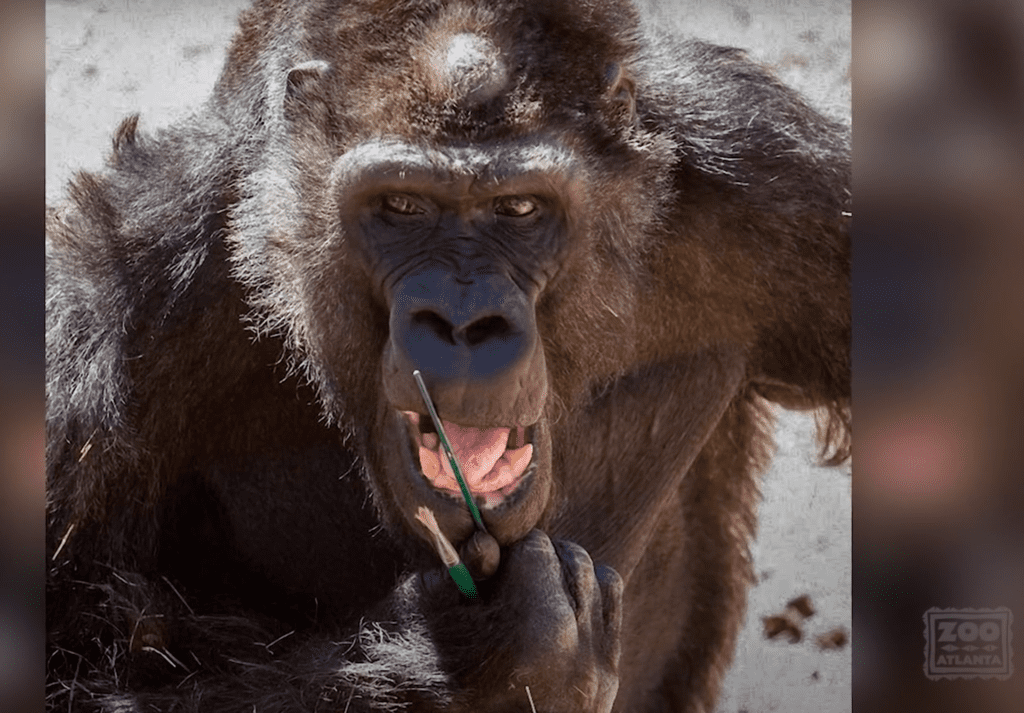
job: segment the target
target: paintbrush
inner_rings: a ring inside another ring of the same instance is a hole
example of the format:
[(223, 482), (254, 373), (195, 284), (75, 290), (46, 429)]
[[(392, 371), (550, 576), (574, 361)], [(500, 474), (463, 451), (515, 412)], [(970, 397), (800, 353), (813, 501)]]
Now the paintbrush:
[(475, 599), (479, 597), (473, 580), (466, 566), (462, 563), (454, 546), (450, 543), (441, 530), (432, 511), (423, 505), (417, 509), (416, 517), (428, 530), (435, 548), (459, 590), (466, 596)]
[(413, 375), (438, 434), (440, 442), (458, 483), (471, 515), (478, 529), (483, 532), (487, 532), (481, 517), (479, 510), (463, 477), (458, 463), (446, 435), (441, 421), (427, 390), (421, 374), (419, 370), (414, 370)]

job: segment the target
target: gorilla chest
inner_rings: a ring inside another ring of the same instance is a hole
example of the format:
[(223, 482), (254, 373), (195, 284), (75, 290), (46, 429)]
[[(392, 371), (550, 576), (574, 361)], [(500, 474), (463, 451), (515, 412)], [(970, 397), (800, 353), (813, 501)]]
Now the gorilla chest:
[(389, 591), (402, 567), (393, 543), (379, 525), (370, 496), (351, 454), (336, 444), (324, 444), (215, 467), (201, 478), (206, 484), (193, 489), (206, 501), (199, 516), (206, 519), (214, 530), (214, 537), (195, 543), (201, 557), (221, 557), (230, 570), (216, 575), (232, 579), (227, 584), (245, 598), (256, 594), (255, 605), (264, 608), (259, 589), (272, 598), (290, 600), (290, 607), (312, 605), (311, 617), (332, 608), (343, 618), (346, 611), (373, 603)]

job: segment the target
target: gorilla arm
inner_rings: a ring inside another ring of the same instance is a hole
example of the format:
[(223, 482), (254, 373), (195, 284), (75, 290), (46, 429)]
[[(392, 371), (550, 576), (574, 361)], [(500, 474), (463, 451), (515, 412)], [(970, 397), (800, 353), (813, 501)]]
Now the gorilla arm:
[[(659, 287), (651, 292), (658, 302), (647, 311), (662, 317), (652, 323), (655, 345), (722, 343), (747, 345), (749, 381), (757, 393), (788, 408), (828, 410), (821, 436), (824, 457), (836, 464), (850, 455), (850, 224), (852, 217), (850, 128), (822, 116), (767, 69), (748, 60), (743, 51), (662, 37), (651, 57), (650, 81), (643, 110), (668, 128), (676, 142), (675, 201), (668, 218), (664, 248), (653, 263)], [(694, 69), (686, 73), (668, 71), (681, 63)]]

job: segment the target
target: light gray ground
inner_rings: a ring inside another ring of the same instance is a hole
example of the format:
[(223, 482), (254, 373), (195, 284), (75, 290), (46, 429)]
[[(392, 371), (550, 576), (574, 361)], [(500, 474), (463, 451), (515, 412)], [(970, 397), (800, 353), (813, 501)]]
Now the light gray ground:
[[(840, 625), (851, 632), (851, 493), (850, 466), (826, 470), (815, 465), (814, 424), (810, 415), (780, 411), (775, 461), (764, 479), (759, 536), (752, 550), (759, 581), (750, 594), (747, 619), (718, 709), (723, 713), (775, 711), (810, 713), (851, 711), (851, 646), (824, 652), (814, 644), (817, 636)], [(46, 190), (48, 203), (56, 203), (74, 170), (101, 168), (113, 129), (127, 114), (140, 112), (142, 130), (151, 130), (185, 116), (207, 97), (220, 70), (242, 1), (228, 0), (207, 3), (196, 0), (47, 0), (47, 165)], [(848, 2), (832, 0), (726, 0), (701, 1), (645, 0), (659, 23), (670, 23), (695, 36), (748, 49), (756, 59), (774, 67), (782, 78), (805, 92), (825, 114), (848, 120), (850, 115), (850, 12)], [(763, 638), (761, 618), (781, 612), (788, 600), (802, 594), (810, 595), (818, 612), (804, 624), (805, 639), (797, 644)]]

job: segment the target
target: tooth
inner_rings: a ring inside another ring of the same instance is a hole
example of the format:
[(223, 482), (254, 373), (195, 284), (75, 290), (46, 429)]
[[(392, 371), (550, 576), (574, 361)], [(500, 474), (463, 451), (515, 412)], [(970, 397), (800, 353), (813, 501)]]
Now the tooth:
[(441, 465), (445, 462), (440, 453), (420, 447), (419, 451), (420, 469), (424, 476), (433, 487), (455, 493), (460, 492), (460, 487), (454, 477), (447, 473), (451, 470)]
[(443, 477), (442, 468), (438, 452), (420, 446), (419, 451), (420, 468), (424, 476), (434, 484)]
[(509, 451), (505, 453), (512, 471), (517, 477), (524, 472), (532, 457), (533, 448), (532, 444), (528, 444), (518, 449)]
[(440, 470), (440, 477), (443, 477), (448, 480), (457, 484), (457, 480), (455, 477), (454, 472), (447, 457), (438, 451), (437, 450), (436, 455)]

